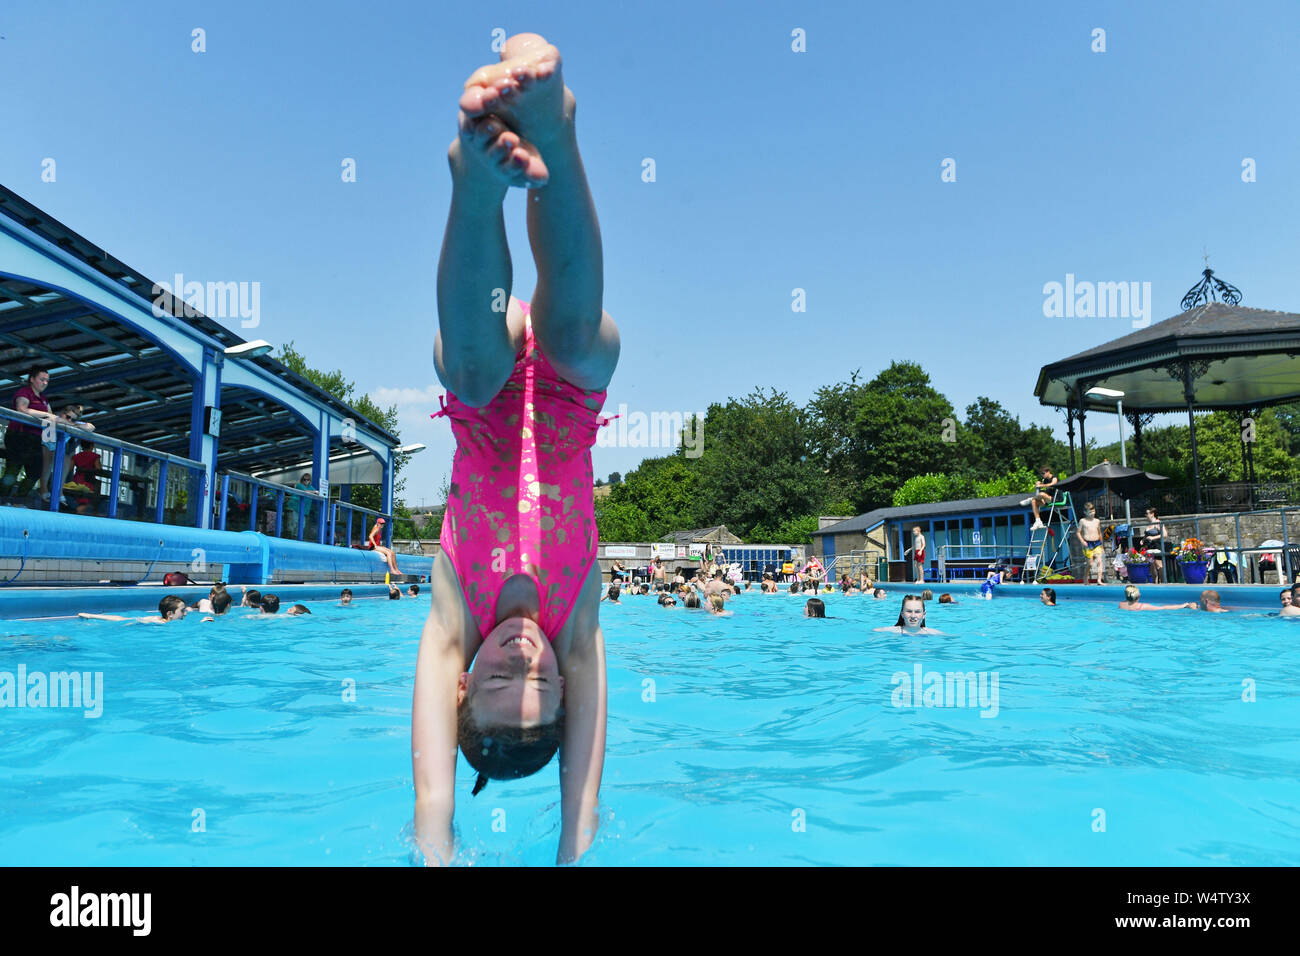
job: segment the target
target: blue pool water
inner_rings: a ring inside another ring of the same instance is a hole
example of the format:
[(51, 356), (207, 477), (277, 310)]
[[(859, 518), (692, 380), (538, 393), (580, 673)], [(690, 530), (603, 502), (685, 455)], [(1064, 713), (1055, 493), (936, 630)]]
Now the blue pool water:
[[(609, 661), (609, 739), (602, 794), (603, 828), (587, 864), (992, 864), (1099, 865), (1300, 864), (1300, 623), (1256, 614), (1132, 613), (1080, 603), (1049, 609), (1021, 599), (931, 607), (928, 623), (949, 636), (916, 638), (870, 631), (895, 620), (899, 601), (828, 595), (829, 621), (803, 618), (803, 598), (750, 594), (733, 600), (734, 617), (660, 608), (647, 597), (602, 607)], [(311, 618), (229, 619), (156, 626), (70, 621), (0, 622), (0, 672), (99, 671), (104, 679), (103, 715), (93, 720), (72, 709), (0, 709), (0, 862), (6, 864), (407, 865), (411, 860), (410, 700), (419, 628), (428, 600), (362, 600), (349, 610), (314, 602)], [(553, 862), (560, 823), (556, 764), (522, 782), (498, 783), (471, 799), (471, 772), (461, 759), (455, 820), (467, 862), (546, 865)], [(912, 675), (920, 671), (984, 674), (985, 706), (895, 706), (894, 674)], [(355, 682), (355, 702), (343, 701), (346, 680)]]

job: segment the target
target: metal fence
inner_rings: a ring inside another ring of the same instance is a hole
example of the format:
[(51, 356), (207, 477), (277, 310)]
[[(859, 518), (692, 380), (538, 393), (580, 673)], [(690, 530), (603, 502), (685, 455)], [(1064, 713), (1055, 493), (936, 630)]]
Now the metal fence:
[[(1300, 504), (1300, 482), (1236, 482), (1201, 485), (1201, 498), (1198, 505), (1194, 486), (1158, 487), (1129, 499), (1131, 515), (1140, 517), (1148, 507), (1154, 507), (1159, 514), (1185, 514), (1246, 512)], [(1083, 501), (1091, 501), (1096, 505), (1098, 516), (1122, 516), (1124, 512), (1124, 499), (1114, 494), (1095, 492), (1076, 494), (1076, 503), (1080, 508)]]
[[(55, 422), (0, 407), (0, 428), (5, 434), (5, 472), (0, 484), (0, 504), (164, 524), (194, 526), (206, 473), (203, 463), (130, 443), (63, 422)], [(8, 434), (15, 424), (39, 430), (30, 439), (41, 441), (42, 473), (36, 476), (23, 467), (20, 456)], [(94, 442), (95, 461), (73, 462), (81, 442)], [(49, 494), (42, 494), (42, 483), (49, 485)]]

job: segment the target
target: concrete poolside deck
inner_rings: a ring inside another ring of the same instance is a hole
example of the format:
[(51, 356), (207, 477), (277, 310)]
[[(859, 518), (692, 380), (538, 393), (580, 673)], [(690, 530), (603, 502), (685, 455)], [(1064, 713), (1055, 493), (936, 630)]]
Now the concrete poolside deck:
[[(1198, 585), (1178, 584), (1148, 584), (1139, 586), (1142, 601), (1155, 604), (1174, 604), (1198, 601), (1204, 590), (1217, 590), (1224, 608), (1274, 611), (1280, 608), (1279, 594), (1285, 585), (1207, 584)], [(1033, 584), (1010, 584), (999, 585), (993, 600), (1016, 598), (1038, 600), (1043, 587), (1052, 587), (1056, 591), (1058, 605), (1073, 601), (1117, 604), (1124, 599), (1125, 585)], [(935, 594), (950, 593), (959, 600), (981, 600), (978, 581), (943, 583), (882, 583), (878, 586), (893, 594), (919, 593), (927, 588)]]

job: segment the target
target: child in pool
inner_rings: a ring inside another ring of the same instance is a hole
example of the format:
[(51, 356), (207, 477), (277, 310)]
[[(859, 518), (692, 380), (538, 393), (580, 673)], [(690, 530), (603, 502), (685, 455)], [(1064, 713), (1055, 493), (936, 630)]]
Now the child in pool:
[(919, 595), (905, 595), (896, 625), (889, 627), (882, 627), (873, 629), (878, 632), (936, 635), (943, 635), (942, 631), (925, 627), (925, 603)]
[(1002, 576), (1003, 572), (1000, 567), (994, 567), (987, 570), (986, 579), (981, 585), (980, 591), (982, 596), (987, 600), (992, 600), (994, 589), (1002, 583)]
[[(457, 445), (439, 553), (430, 579), (432, 598), (418, 653), (412, 721), (416, 837), (428, 863), (448, 862), (454, 853), (452, 828), (457, 744), (478, 773), (475, 794), (491, 779), (511, 779), (536, 773), (559, 751), (562, 820), (557, 862), (575, 861), (593, 842), (606, 734), (606, 669), (598, 615), (601, 581), (594, 514), (591, 456), (602, 404), (619, 355), (618, 331), (602, 308), (603, 270), (599, 228), (577, 145), (573, 94), (563, 85), (559, 52), (536, 34), (519, 34), (506, 41), (500, 61), (473, 73), (460, 100), (459, 134), (449, 151), (453, 190), (438, 272), (439, 333), (434, 346), (437, 375), (450, 393), (440, 414), (450, 418)], [(528, 187), (527, 224), (538, 276), (531, 307), (508, 296), (512, 276), (501, 205), (510, 186)]]

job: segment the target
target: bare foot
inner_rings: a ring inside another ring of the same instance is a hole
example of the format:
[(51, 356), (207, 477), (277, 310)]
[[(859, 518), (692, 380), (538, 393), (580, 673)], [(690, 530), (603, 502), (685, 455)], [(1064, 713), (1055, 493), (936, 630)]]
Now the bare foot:
[(527, 188), (544, 185), (547, 180), (547, 171), (536, 148), (508, 129), (502, 120), (492, 115), (469, 117), (462, 111), (459, 117), (459, 135), (449, 148), (449, 159), (454, 179), (460, 182), (484, 181), (507, 187), (512, 186)]
[(480, 68), (467, 81), (460, 102), (461, 109), (471, 118), (491, 113), (503, 119), (508, 127), (542, 150), (571, 130), (576, 104), (572, 92), (563, 85), (560, 52), (537, 34), (517, 34), (507, 41), (501, 52), (502, 62)]

